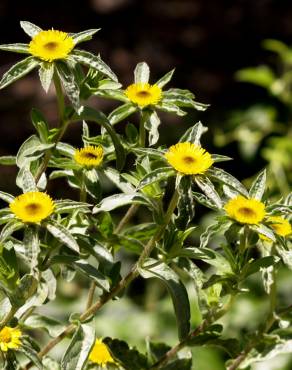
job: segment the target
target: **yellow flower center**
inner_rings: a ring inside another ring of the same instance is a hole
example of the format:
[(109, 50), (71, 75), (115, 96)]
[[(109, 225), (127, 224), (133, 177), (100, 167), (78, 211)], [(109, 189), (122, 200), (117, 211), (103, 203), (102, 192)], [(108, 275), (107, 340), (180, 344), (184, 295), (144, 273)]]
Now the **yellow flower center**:
[(257, 224), (263, 220), (265, 216), (265, 205), (258, 200), (254, 199), (248, 199), (240, 195), (230, 200), (225, 206), (225, 210), (229, 217), (241, 223), (246, 224)]
[(168, 151), (165, 156), (169, 164), (179, 172), (183, 174), (191, 175), (200, 174), (204, 173), (213, 163), (211, 155), (199, 146), (189, 142), (185, 142), (183, 143), (179, 143), (170, 147)]
[(34, 192), (28, 192), (21, 195), (14, 199), (14, 201), (10, 203), (9, 207), (14, 214), (18, 218), (24, 222), (33, 223), (38, 223), (52, 214), (54, 210), (54, 203), (50, 196), (46, 194), (41, 192), (36, 191)]
[(9, 348), (10, 349), (16, 349), (20, 347), (21, 343), (20, 338), (22, 334), (20, 330), (16, 328), (13, 328), (6, 326), (0, 331), (0, 350), (3, 352), (7, 352)]
[(91, 168), (97, 167), (102, 163), (103, 157), (103, 148), (100, 146), (87, 146), (87, 147), (80, 149), (76, 150), (74, 154), (74, 158), (76, 162), (80, 165), (84, 167)]
[(10, 331), (8, 327), (5, 327), (1, 330), (0, 335), (0, 342), (9, 343), (11, 340), (11, 335)]
[(29, 52), (34, 56), (42, 60), (50, 62), (60, 59), (65, 59), (74, 47), (74, 43), (73, 38), (66, 33), (61, 31), (51, 30), (39, 32), (32, 40), (29, 45)]
[(157, 84), (151, 85), (148, 83), (136, 83), (127, 87), (126, 91), (125, 89), (125, 94), (128, 98), (128, 99), (142, 108), (149, 105), (154, 105), (158, 103), (161, 99), (162, 95), (162, 91), (160, 87)]
[(106, 364), (110, 363), (115, 363), (115, 362), (110, 353), (107, 347), (102, 341), (101, 339), (96, 339), (95, 344), (89, 356), (89, 360), (92, 362), (102, 366), (108, 365)]

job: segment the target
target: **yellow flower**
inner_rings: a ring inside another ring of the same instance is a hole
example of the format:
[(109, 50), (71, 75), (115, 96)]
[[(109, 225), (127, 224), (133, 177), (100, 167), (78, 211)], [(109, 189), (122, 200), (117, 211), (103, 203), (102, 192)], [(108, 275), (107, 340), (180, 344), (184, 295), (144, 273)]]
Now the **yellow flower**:
[(213, 164), (213, 159), (212, 161), (211, 155), (198, 145), (188, 142), (184, 142), (171, 146), (165, 156), (169, 164), (177, 170), (178, 172), (189, 175), (202, 174)]
[[(267, 222), (269, 223), (269, 227), (273, 229), (276, 234), (283, 237), (289, 236), (292, 232), (292, 230), (291, 225), (289, 221), (280, 216), (271, 216), (267, 218)], [(260, 239), (272, 242), (272, 240), (265, 236), (266, 235), (259, 234)]]
[(239, 195), (234, 198), (228, 201), (225, 206), (225, 210), (230, 218), (234, 219), (239, 222), (245, 224), (257, 224), (262, 221), (265, 216), (265, 207), (264, 203), (260, 202), (259, 200), (253, 199), (248, 199), (240, 195)]
[(74, 43), (73, 38), (66, 33), (61, 31), (53, 30), (48, 30), (46, 31), (41, 31), (35, 36), (29, 44), (29, 52), (34, 56), (42, 60), (46, 61), (51, 62), (58, 59), (65, 59), (74, 47)]
[(20, 330), (16, 328), (13, 328), (6, 326), (0, 331), (0, 351), (7, 352), (9, 348), (10, 349), (16, 349), (20, 347), (21, 343), (20, 338), (22, 334)]
[(154, 105), (158, 103), (161, 99), (162, 95), (162, 91), (160, 87), (157, 84), (151, 85), (148, 83), (135, 83), (129, 86), (126, 88), (125, 93), (129, 100), (141, 107), (144, 107), (150, 105)]
[(92, 168), (94, 167), (98, 167), (101, 163), (103, 159), (103, 148), (100, 146), (88, 146), (86, 147), (81, 149), (77, 149), (74, 154), (74, 158), (76, 162), (82, 166)]
[(54, 203), (50, 196), (44, 193), (36, 191), (32, 191), (23, 194), (14, 199), (14, 201), (10, 203), (9, 207), (16, 217), (20, 219), (21, 221), (31, 223), (38, 223), (53, 213), (54, 209)]
[(89, 356), (89, 360), (97, 364), (102, 366), (106, 366), (109, 363), (115, 364), (115, 362), (110, 353), (107, 347), (102, 341), (101, 339), (96, 339), (94, 346)]

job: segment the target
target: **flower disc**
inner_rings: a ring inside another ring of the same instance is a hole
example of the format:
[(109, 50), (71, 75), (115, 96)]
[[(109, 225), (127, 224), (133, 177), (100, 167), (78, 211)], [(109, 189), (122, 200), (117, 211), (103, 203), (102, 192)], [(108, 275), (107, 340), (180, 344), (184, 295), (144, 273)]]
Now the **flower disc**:
[(53, 213), (54, 209), (54, 203), (50, 196), (44, 193), (36, 191), (28, 192), (21, 195), (14, 199), (14, 201), (10, 203), (9, 207), (16, 217), (20, 219), (21, 221), (31, 223), (38, 223)]
[(240, 195), (239, 195), (234, 198), (228, 201), (225, 206), (225, 210), (229, 217), (241, 223), (246, 224), (257, 224), (262, 221), (265, 216), (265, 207), (264, 203), (260, 202), (259, 200), (253, 199), (248, 199)]
[(20, 330), (16, 328), (13, 328), (6, 326), (0, 331), (0, 350), (7, 353), (8, 349), (15, 349), (20, 347), (21, 343), (20, 338), (22, 334)]
[(126, 87), (128, 88), (124, 91), (129, 100), (141, 107), (157, 104), (160, 100), (162, 95), (162, 91), (160, 87), (157, 84), (151, 85), (148, 83), (136, 83)]
[(65, 59), (74, 47), (74, 43), (73, 38), (66, 33), (61, 31), (53, 30), (46, 31), (42, 31), (35, 35), (29, 45), (29, 52), (34, 56), (42, 60), (46, 61), (51, 62), (58, 59)]
[(168, 151), (165, 156), (169, 164), (177, 170), (178, 172), (189, 175), (201, 174), (205, 172), (213, 163), (211, 155), (199, 146), (189, 142), (185, 142), (183, 143), (179, 143), (170, 147)]
[(74, 158), (77, 163), (82, 166), (90, 168), (98, 167), (101, 163), (103, 159), (103, 148), (100, 146), (88, 146), (81, 149), (77, 149), (74, 154)]
[(89, 356), (89, 360), (92, 362), (102, 366), (106, 366), (109, 363), (115, 363), (107, 347), (102, 341), (101, 339), (96, 339), (94, 346)]

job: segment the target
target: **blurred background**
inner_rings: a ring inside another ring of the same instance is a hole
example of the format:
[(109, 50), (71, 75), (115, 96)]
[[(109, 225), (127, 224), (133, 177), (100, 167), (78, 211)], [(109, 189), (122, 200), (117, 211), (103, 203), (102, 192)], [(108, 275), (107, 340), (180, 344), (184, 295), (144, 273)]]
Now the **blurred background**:
[[(208, 151), (228, 155), (234, 158), (234, 162), (226, 163), (223, 167), (248, 185), (255, 174), (267, 165), (270, 172), (269, 189), (272, 196), (286, 195), (291, 188), (292, 128), (292, 50), (288, 47), (292, 41), (292, 5), (290, 0), (134, 0), (32, 1), (28, 2), (0, 0), (0, 43), (29, 42), (28, 38), (19, 26), (20, 19), (30, 21), (45, 29), (53, 28), (69, 32), (77, 32), (92, 28), (102, 28), (92, 41), (82, 44), (82, 48), (100, 54), (116, 73), (124, 87), (133, 82), (133, 71), (137, 62), (146, 61), (151, 69), (151, 83), (155, 81), (171, 69), (176, 67), (176, 72), (169, 86), (192, 90), (199, 102), (211, 104), (207, 112), (191, 112), (184, 119), (163, 113), (162, 119), (160, 143), (172, 145), (188, 126), (199, 120), (210, 128), (202, 143)], [(170, 301), (161, 287), (152, 285), (145, 286), (139, 282), (130, 289), (128, 298), (108, 305), (96, 319), (99, 335), (110, 335), (117, 336), (143, 348), (144, 338), (149, 336), (172, 344), (176, 342), (174, 318)], [(33, 132), (29, 117), (32, 106), (41, 109), (53, 126), (57, 122), (55, 97), (53, 89), (46, 95), (39, 84), (37, 73), (34, 72), (0, 92), (0, 155), (15, 154), (21, 143)], [(255, 329), (265, 311), (264, 291), (258, 278), (252, 278), (249, 286), (257, 291), (257, 296), (244, 294), (229, 318), (232, 322), (229, 326), (230, 333), (243, 332)], [(63, 282), (60, 286), (61, 301), (49, 307), (49, 314), (63, 316), (67, 306), (69, 312), (78, 311), (74, 298), (87, 292), (79, 286)], [(194, 370), (224, 370), (224, 353), (218, 349), (210, 350), (198, 347), (195, 351)], [(0, 166), (0, 189), (14, 193), (20, 192), (15, 186), (15, 167)], [(291, 295), (291, 273), (284, 269), (280, 276), (280, 287), (282, 303), (288, 303)], [(22, 55), (0, 51), (0, 71), (1, 75), (14, 63), (21, 59)], [(288, 358), (284, 358), (254, 369), (269, 369), (288, 370), (292, 368)], [(117, 106), (116, 102), (94, 98), (90, 103), (107, 113)], [(79, 145), (80, 125), (72, 126), (65, 139), (75, 145)], [(203, 230), (213, 217), (209, 214), (199, 213), (197, 219)], [(50, 191), (61, 195), (57, 181)], [(194, 325), (197, 316), (194, 311)]]

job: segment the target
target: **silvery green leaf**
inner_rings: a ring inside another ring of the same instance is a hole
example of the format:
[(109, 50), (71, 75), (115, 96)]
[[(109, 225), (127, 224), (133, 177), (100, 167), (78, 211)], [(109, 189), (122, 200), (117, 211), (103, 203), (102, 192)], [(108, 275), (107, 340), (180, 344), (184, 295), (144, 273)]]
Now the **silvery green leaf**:
[(232, 175), (225, 171), (221, 169), (214, 167), (207, 169), (206, 175), (232, 188), (233, 188), (240, 193), (245, 196), (248, 196), (248, 193), (244, 186), (235, 178)]
[(158, 128), (161, 122), (160, 119), (157, 114), (156, 111), (151, 111), (153, 112), (146, 112), (142, 115), (144, 115), (143, 120), (144, 118), (144, 125), (147, 131), (148, 130), (149, 132), (149, 145), (151, 146), (156, 144), (159, 138), (159, 135)]
[(93, 95), (106, 98), (108, 99), (112, 99), (120, 101), (127, 103), (129, 102), (129, 100), (126, 96), (124, 92), (121, 90), (102, 89), (97, 89), (93, 91)]
[(20, 24), (21, 28), (25, 31), (26, 34), (33, 38), (35, 36), (40, 32), (43, 30), (39, 27), (30, 22), (26, 21), (21, 21)]
[(175, 69), (172, 70), (167, 73), (161, 78), (156, 82), (156, 86), (157, 85), (161, 88), (165, 86), (172, 78), (173, 74), (175, 71)]
[(15, 350), (18, 352), (22, 353), (25, 357), (29, 358), (38, 369), (43, 370), (43, 368), (40, 358), (39, 360), (38, 354), (35, 350), (35, 349), (31, 347), (32, 346), (25, 343), (24, 344), (22, 340), (21, 346), (20, 346)]
[(49, 129), (48, 124), (45, 118), (42, 113), (38, 110), (34, 108), (33, 108), (31, 112), (31, 119), (34, 126), (39, 136), (41, 142), (43, 143), (47, 143), (48, 141), (49, 133)]
[(158, 168), (149, 173), (140, 181), (139, 185), (139, 189), (143, 188), (144, 187), (153, 183), (168, 179), (169, 177), (177, 175), (174, 169), (170, 167), (160, 167), (162, 168)]
[(1, 191), (0, 192), (0, 199), (4, 200), (5, 202), (10, 203), (15, 200), (14, 196), (13, 196), (8, 193)]
[(113, 125), (123, 120), (130, 115), (136, 111), (138, 109), (131, 103), (127, 103), (125, 104), (120, 106), (111, 112), (108, 118), (111, 124)]
[(144, 62), (140, 62), (142, 63), (138, 63), (134, 71), (134, 82), (137, 83), (147, 83), (149, 82), (150, 72), (149, 66)]
[(24, 167), (19, 170), (16, 180), (16, 184), (22, 189), (24, 193), (38, 190), (36, 185), (34, 177), (28, 168)]
[(250, 198), (254, 198), (258, 200), (261, 200), (265, 190), (266, 182), (266, 170), (263, 170), (257, 177), (253, 183), (251, 187), (249, 192), (249, 196)]
[(214, 163), (219, 162), (223, 162), (233, 160), (233, 158), (223, 155), (215, 154), (211, 154), (211, 157)]
[(90, 67), (102, 73), (110, 78), (115, 81), (118, 81), (117, 77), (106, 63), (104, 63), (100, 57), (83, 50), (80, 50), (76, 49), (71, 52), (71, 56), (73, 57), (76, 62), (83, 64), (88, 67)]
[(222, 202), (220, 197), (214, 187), (214, 186), (210, 180), (205, 176), (194, 176), (195, 181), (198, 186), (213, 203), (220, 209), (222, 208)]
[(32, 56), (30, 56), (23, 60), (22, 60), (11, 67), (8, 71), (4, 73), (0, 82), (0, 89), (2, 89), (7, 86), (19, 79), (27, 74), (39, 65), (39, 61)]
[(176, 223), (177, 227), (181, 230), (185, 230), (194, 217), (195, 213), (195, 207), (194, 200), (192, 194), (192, 182), (190, 176), (183, 176), (177, 188), (179, 195), (178, 204), (177, 202), (178, 215), (176, 219)]
[(42, 86), (46, 93), (47, 93), (51, 84), (54, 73), (54, 63), (47, 63), (43, 62), (41, 65), (41, 67), (39, 69), (39, 75), (41, 83)]
[(222, 188), (223, 188), (223, 191), (226, 196), (231, 199), (234, 198), (239, 195), (239, 192), (237, 191), (233, 188), (231, 188), (225, 184), (224, 184)]
[(55, 66), (58, 74), (61, 80), (62, 85), (65, 91), (75, 110), (78, 111), (80, 107), (80, 101), (79, 97), (80, 93), (78, 84), (75, 80), (73, 72), (68, 66), (67, 64), (60, 62), (56, 63), (55, 62)]
[(16, 43), (12, 44), (6, 44), (0, 45), (0, 50), (9, 51), (19, 53), (29, 54), (28, 45), (29, 44), (19, 43)]
[(177, 275), (169, 266), (162, 262), (158, 263), (158, 261), (153, 259), (148, 259), (139, 270), (139, 272), (143, 278), (157, 278), (164, 283), (167, 289), (171, 296), (176, 316), (178, 327), (178, 335), (180, 340), (184, 340), (188, 334), (190, 329), (190, 306), (187, 291), (185, 287), (181, 282)]
[(93, 266), (91, 265), (86, 261), (83, 260), (73, 261), (73, 266), (81, 273), (85, 275), (86, 277), (91, 279), (95, 281), (96, 285), (102, 289), (108, 292), (110, 287), (110, 285), (108, 279), (102, 274)]
[(134, 186), (133, 186), (127, 181), (120, 176), (120, 172), (110, 167), (106, 167), (103, 172), (106, 176), (107, 177), (122, 191), (127, 194), (131, 194), (135, 192), (136, 190)]
[(8, 156), (0, 156), (0, 164), (3, 165), (15, 165), (16, 163), (16, 158), (15, 156), (11, 156), (7, 155)]
[(93, 212), (94, 214), (100, 212), (104, 212), (104, 211), (108, 212), (119, 207), (129, 204), (147, 204), (147, 203), (142, 195), (137, 193), (132, 193), (134, 194), (117, 194), (104, 198), (98, 205), (94, 207)]
[(282, 247), (280, 246), (276, 246), (276, 249), (279, 255), (282, 259), (285, 265), (291, 270), (292, 270), (292, 250), (286, 250)]
[(91, 40), (93, 35), (99, 31), (101, 29), (90, 29), (88, 30), (82, 31), (78, 33), (74, 33), (69, 35), (73, 38), (73, 40), (75, 45), (82, 42)]
[(53, 203), (55, 203), (55, 212), (58, 213), (69, 213), (73, 211), (77, 211), (78, 210), (84, 212), (89, 212), (88, 206), (89, 208), (90, 204), (86, 203), (69, 200), (63, 199), (65, 200), (57, 200)]
[(208, 128), (202, 125), (203, 124), (199, 121), (193, 126), (188, 129), (182, 136), (179, 141), (180, 142), (190, 142), (197, 145), (200, 145), (200, 141), (201, 137), (204, 133), (208, 131)]
[[(17, 154), (16, 159), (16, 163), (19, 168), (21, 168), (31, 161), (27, 158), (27, 155), (31, 155), (35, 150), (35, 148), (39, 146), (41, 144), (40, 139), (35, 135), (33, 135), (26, 139), (20, 147)], [(38, 155), (37, 155), (35, 159), (36, 159), (40, 156)]]
[(152, 148), (132, 148), (132, 151), (138, 155), (147, 155), (156, 159), (165, 159), (164, 155), (165, 153), (161, 150), (156, 149)]
[(200, 248), (205, 248), (208, 244), (210, 238), (214, 235), (218, 233), (223, 227), (224, 226), (220, 223), (217, 223), (209, 225), (205, 232), (201, 234), (200, 239)]
[(73, 171), (71, 170), (58, 170), (51, 172), (51, 173), (49, 177), (50, 180), (56, 179), (62, 177), (67, 177), (72, 176), (70, 177), (74, 176)]
[(44, 357), (42, 361), (44, 366), (43, 370), (61, 370), (60, 366), (58, 362), (48, 357)]
[(65, 328), (65, 325), (51, 317), (37, 314), (31, 314), (25, 321), (25, 325), (31, 329), (38, 329), (40, 328), (46, 330), (51, 337), (56, 337), (60, 334), (62, 333)]
[(51, 221), (47, 221), (44, 225), (51, 234), (57, 239), (71, 249), (76, 252), (79, 253), (79, 247), (76, 241), (70, 232), (62, 225), (56, 222), (57, 221), (49, 220)]
[(88, 325), (83, 324), (79, 325), (61, 361), (61, 370), (82, 370), (86, 364), (87, 359), (94, 344), (95, 340), (95, 332), (93, 328)]
[(218, 211), (218, 207), (208, 198), (205, 195), (198, 192), (192, 192), (193, 196), (197, 202), (203, 205), (208, 208), (212, 209), (216, 211)]
[(24, 232), (24, 239), (23, 241), (25, 258), (27, 261), (29, 265), (31, 270), (33, 270), (38, 264), (38, 257), (40, 250), (40, 241), (38, 235), (38, 230), (32, 226), (26, 228)]
[(69, 144), (61, 142), (59, 142), (56, 146), (56, 150), (62, 155), (64, 155), (70, 158), (72, 158), (73, 157), (76, 150), (74, 147)]
[(162, 101), (155, 105), (156, 108), (166, 112), (173, 113), (179, 116), (185, 116), (187, 113), (181, 109), (177, 106), (173, 104), (166, 102)]
[(263, 235), (270, 239), (274, 242), (276, 241), (275, 236), (272, 230), (266, 226), (262, 224), (258, 224), (260, 225), (252, 225), (249, 227), (258, 233)]

